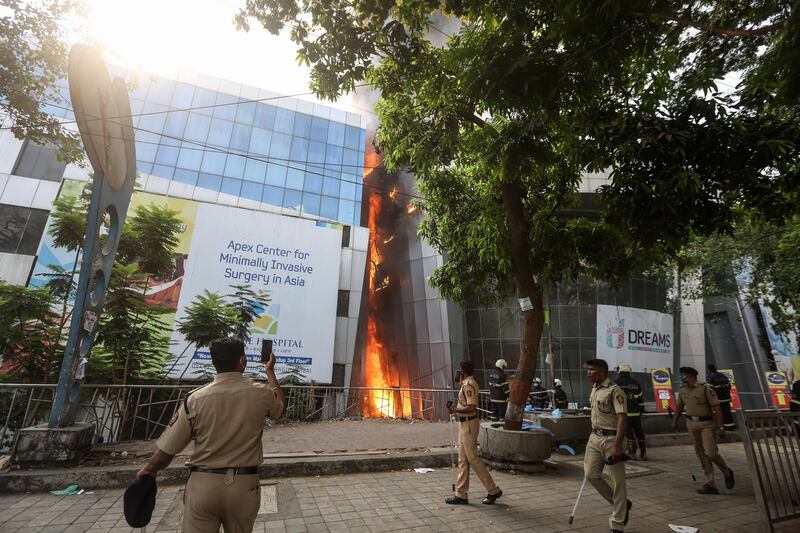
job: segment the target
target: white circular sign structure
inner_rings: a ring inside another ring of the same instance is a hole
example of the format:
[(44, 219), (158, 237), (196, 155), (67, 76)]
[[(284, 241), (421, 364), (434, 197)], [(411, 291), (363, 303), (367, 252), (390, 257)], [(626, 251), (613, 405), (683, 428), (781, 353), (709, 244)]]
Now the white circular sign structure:
[(129, 162), (127, 154), (132, 152), (132, 146), (126, 147), (127, 142), (132, 144), (132, 122), (129, 104), (120, 106), (122, 96), (128, 102), (124, 83), (119, 79), (112, 85), (106, 66), (96, 49), (76, 43), (70, 51), (68, 67), (68, 76), (70, 96), (76, 120), (87, 155), (94, 170), (101, 173), (114, 191), (120, 191), (126, 182)]

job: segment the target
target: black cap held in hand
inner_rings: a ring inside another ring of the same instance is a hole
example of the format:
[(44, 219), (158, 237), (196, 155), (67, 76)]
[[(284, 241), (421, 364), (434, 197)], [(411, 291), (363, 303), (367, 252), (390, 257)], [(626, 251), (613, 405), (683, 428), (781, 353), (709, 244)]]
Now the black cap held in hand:
[(123, 500), (124, 504), (124, 514), (127, 522), (131, 527), (138, 528), (144, 527), (148, 525), (151, 519), (155, 504), (157, 489), (156, 480), (153, 476), (145, 475), (138, 479), (126, 489)]

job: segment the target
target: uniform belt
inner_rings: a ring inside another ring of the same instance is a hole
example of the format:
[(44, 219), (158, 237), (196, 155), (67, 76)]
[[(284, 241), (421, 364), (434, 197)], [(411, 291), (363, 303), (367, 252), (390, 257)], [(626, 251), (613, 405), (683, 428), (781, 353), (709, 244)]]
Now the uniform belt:
[(490, 399), (490, 402), (495, 403), (507, 403), (507, 400), (494, 399)]
[(722, 403), (729, 403), (733, 400), (729, 399), (720, 399), (719, 402)]
[(461, 422), (466, 422), (471, 420), (477, 418), (477, 415), (471, 415), (473, 416), (463, 417), (458, 417), (458, 421)]
[(712, 416), (691, 416), (687, 415), (687, 418), (695, 422), (710, 421), (714, 420)]
[(615, 436), (616, 434), (616, 430), (612, 430), (599, 428), (593, 428), (592, 431), (595, 435), (600, 436)]
[(198, 466), (190, 466), (190, 472), (214, 473), (217, 474), (227, 474), (229, 470), (233, 470), (233, 475), (241, 475), (258, 474), (258, 466), (244, 467), (227, 467), (213, 468)]

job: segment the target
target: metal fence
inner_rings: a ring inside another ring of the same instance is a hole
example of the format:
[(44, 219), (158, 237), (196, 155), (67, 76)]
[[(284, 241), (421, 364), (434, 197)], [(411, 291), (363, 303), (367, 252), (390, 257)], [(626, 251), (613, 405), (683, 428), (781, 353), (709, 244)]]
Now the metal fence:
[(761, 511), (764, 530), (773, 533), (775, 524), (787, 521), (800, 519), (800, 412), (793, 412), (769, 410), (739, 410), (737, 414), (739, 426), (752, 476), (757, 503)]
[[(286, 396), (286, 407), (280, 419), (271, 423), (308, 421), (343, 418), (378, 417), (436, 420), (447, 420), (446, 401), (456, 398), (457, 391), (446, 389), (420, 389), (307, 386), (282, 386)], [(81, 388), (80, 407), (76, 421), (95, 424), (97, 442), (108, 443), (157, 438), (186, 394), (197, 385), (100, 385), (86, 384)], [(0, 451), (12, 447), (18, 429), (46, 422), (51, 409), (56, 386), (52, 384), (0, 384)], [(479, 400), (479, 414), (486, 417), (489, 413), (488, 394), (482, 393)]]

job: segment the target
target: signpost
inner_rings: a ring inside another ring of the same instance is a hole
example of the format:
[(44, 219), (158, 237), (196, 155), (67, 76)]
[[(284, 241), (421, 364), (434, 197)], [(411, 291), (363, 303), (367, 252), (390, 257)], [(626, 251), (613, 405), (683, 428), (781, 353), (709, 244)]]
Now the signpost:
[(654, 391), (657, 413), (668, 412), (676, 408), (674, 395), (672, 389), (671, 376), (668, 368), (655, 368), (650, 371)]
[(789, 409), (790, 405), (790, 398), (787, 392), (789, 384), (788, 379), (785, 372), (779, 371), (766, 371), (765, 375), (767, 382), (770, 395), (772, 399), (773, 406), (779, 409)]

